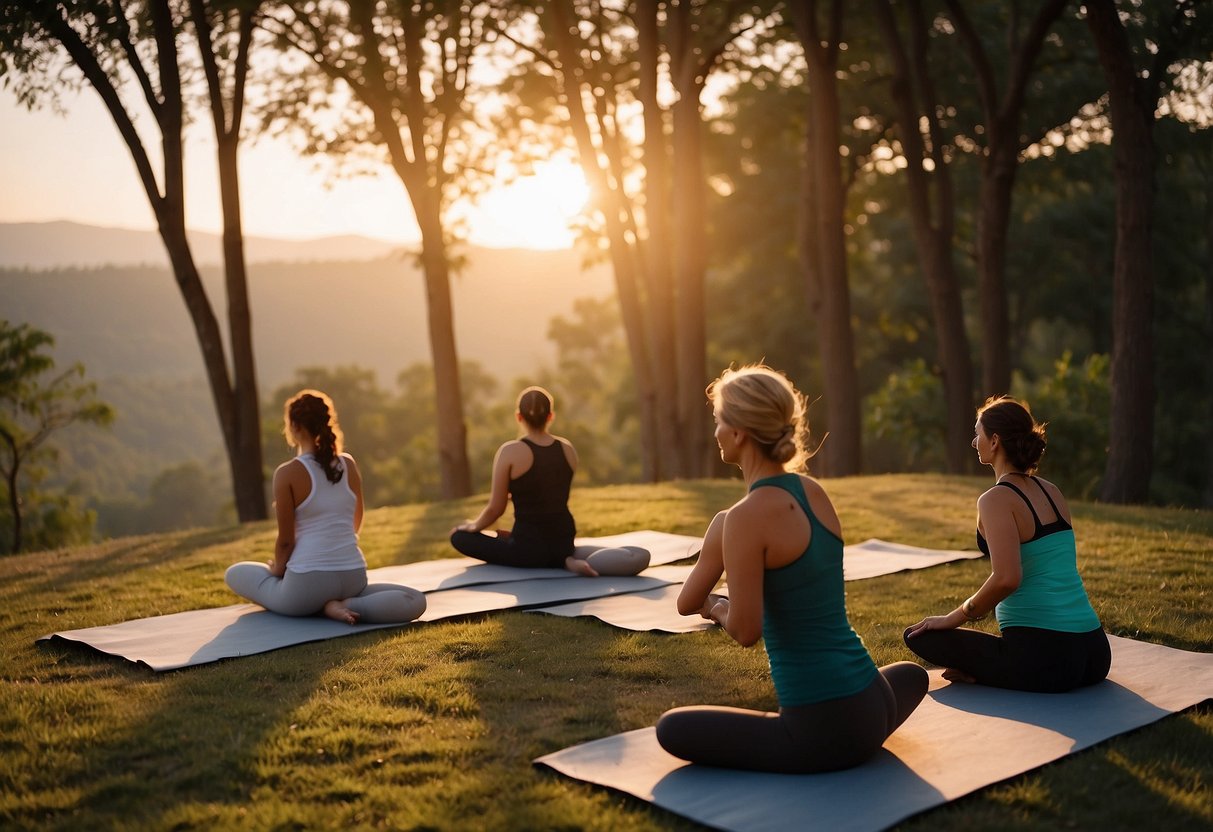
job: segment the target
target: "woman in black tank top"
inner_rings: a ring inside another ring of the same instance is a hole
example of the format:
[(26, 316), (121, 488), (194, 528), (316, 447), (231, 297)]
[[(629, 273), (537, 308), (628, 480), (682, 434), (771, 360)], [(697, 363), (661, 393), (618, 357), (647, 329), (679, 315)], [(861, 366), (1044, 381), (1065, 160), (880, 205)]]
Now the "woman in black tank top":
[[(527, 435), (502, 445), (495, 456), (490, 500), (476, 519), (463, 522), (452, 531), (451, 544), (461, 553), (489, 563), (528, 568), (563, 568), (580, 575), (634, 575), (649, 565), (649, 552), (635, 547), (619, 548), (575, 547), (576, 527), (568, 506), (571, 483), (578, 459), (571, 442), (548, 432), (553, 416), (551, 395), (541, 387), (529, 387), (521, 393), (515, 417)], [(492, 535), (483, 532), (503, 514), (511, 497), (514, 505), (514, 526), (509, 532), (498, 530)]]

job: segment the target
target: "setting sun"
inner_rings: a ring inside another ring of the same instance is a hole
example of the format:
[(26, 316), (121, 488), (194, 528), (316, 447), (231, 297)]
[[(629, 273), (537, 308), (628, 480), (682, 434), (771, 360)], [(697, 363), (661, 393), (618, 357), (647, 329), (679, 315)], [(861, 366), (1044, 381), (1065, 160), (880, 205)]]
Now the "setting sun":
[(580, 167), (567, 158), (535, 163), (533, 174), (520, 176), (493, 189), (467, 210), (465, 215), (470, 239), (483, 246), (539, 249), (561, 249), (570, 247), (575, 239), (569, 223), (584, 208), (589, 196), (589, 188)]

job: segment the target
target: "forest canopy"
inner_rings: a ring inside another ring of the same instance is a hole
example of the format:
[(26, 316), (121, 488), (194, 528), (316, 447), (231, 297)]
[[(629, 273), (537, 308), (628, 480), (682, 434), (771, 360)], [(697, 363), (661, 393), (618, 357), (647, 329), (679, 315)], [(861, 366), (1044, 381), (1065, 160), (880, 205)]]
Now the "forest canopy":
[[(553, 388), (592, 482), (716, 475), (703, 387), (723, 366), (763, 359), (788, 373), (811, 396), (814, 434), (826, 438), (813, 467), (821, 475), (934, 470), (977, 472), (969, 447), (974, 407), (992, 393), (1024, 396), (1051, 432), (1044, 472), (1077, 497), (1213, 506), (1209, 428), (1213, 410), (1213, 92), (1213, 10), (1209, 2), (908, 0), (763, 2), (554, 0), (550, 2), (350, 3), (251, 3), (227, 18), (223, 3), (132, 4), (135, 40), (171, 22), (181, 40), (203, 33), (201, 12), (213, 11), (217, 33), (246, 34), (248, 135), (270, 129), (298, 137), (300, 152), (337, 158), (343, 165), (400, 177), (417, 211), (423, 240), (416, 262), (426, 282), (432, 362), (403, 372), (391, 393), (355, 365), (299, 367), (294, 380), (255, 391), (264, 448), (273, 439), (272, 415), (290, 384), (330, 384), (355, 443), (388, 447), (367, 466), (384, 501), (432, 499), (486, 487), (487, 456), (509, 430), (509, 402), (522, 380)], [(555, 156), (577, 158), (592, 192), (579, 227), (583, 257), (613, 272), (615, 300), (587, 302), (549, 326), (557, 357), (520, 379), (495, 377), (457, 356), (448, 276), (459, 272), (462, 233), (453, 206), (482, 195), (495, 164), (518, 169)], [(108, 4), (96, 1), (46, 18), (9, 16), (1, 43), (5, 81), (32, 105), (41, 101), (54, 39), (95, 26)], [(115, 63), (105, 67), (125, 95), (134, 81)], [(227, 451), (253, 441), (244, 427), (228, 430)], [(60, 54), (62, 77), (91, 84)]]

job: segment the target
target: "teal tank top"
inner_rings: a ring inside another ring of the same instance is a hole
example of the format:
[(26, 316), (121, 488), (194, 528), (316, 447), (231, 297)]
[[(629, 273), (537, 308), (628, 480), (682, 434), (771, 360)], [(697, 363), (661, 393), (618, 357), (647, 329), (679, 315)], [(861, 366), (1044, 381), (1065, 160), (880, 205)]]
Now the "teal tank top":
[(1020, 544), (1021, 572), (1021, 585), (995, 608), (1000, 628), (1021, 626), (1073, 633), (1089, 632), (1100, 627), (1100, 622), (1090, 603), (1076, 566), (1076, 541), (1072, 527), (1061, 516), (1047, 490), (1038, 484), (1053, 510), (1056, 519), (1048, 524), (1042, 524), (1031, 502), (1023, 492), (1011, 483), (998, 483), (1012, 489), (1027, 503), (1035, 522), (1035, 533), (1029, 541)]
[(811, 528), (811, 541), (803, 554), (789, 565), (765, 571), (763, 582), (763, 637), (780, 706), (805, 705), (852, 695), (867, 688), (879, 671), (846, 615), (843, 573), (843, 541), (816, 518), (809, 506), (800, 477), (794, 473), (756, 480), (750, 490), (766, 486), (782, 488), (793, 496), (807, 515)]

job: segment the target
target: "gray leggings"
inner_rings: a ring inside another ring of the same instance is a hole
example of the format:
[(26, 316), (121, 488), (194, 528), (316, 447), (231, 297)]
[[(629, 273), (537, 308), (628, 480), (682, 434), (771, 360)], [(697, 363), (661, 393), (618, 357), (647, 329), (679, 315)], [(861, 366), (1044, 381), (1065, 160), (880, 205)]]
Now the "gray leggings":
[(575, 559), (586, 560), (600, 576), (634, 576), (648, 567), (651, 555), (647, 549), (635, 546), (615, 547), (601, 547), (590, 545), (584, 545), (575, 547), (573, 555)]
[(873, 756), (892, 732), (904, 722), (926, 695), (929, 679), (926, 670), (912, 662), (898, 662), (881, 668), (870, 686), (853, 695), (806, 705), (785, 707), (774, 713), (715, 706), (680, 707), (664, 713), (656, 725), (658, 743), (670, 754), (694, 763), (730, 768), (789, 773), (807, 773), (838, 770), (856, 766)]
[(307, 616), (321, 612), (328, 601), (340, 600), (365, 623), (402, 623), (414, 620), (426, 610), (426, 600), (424, 594), (406, 586), (386, 583), (367, 584), (366, 568), (337, 571), (286, 572), (282, 578), (272, 575), (264, 563), (242, 562), (230, 566), (225, 574), (225, 582), (235, 593), (276, 613), (291, 616)]

